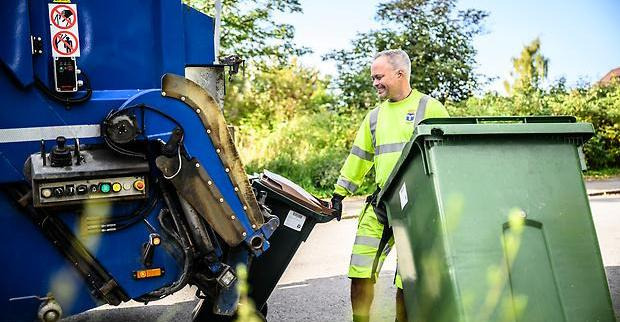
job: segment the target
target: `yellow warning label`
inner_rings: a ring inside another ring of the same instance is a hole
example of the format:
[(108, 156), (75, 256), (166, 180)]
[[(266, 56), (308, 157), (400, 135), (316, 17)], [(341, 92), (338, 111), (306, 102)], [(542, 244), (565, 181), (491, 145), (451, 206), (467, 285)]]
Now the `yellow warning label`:
[(71, 3), (71, 0), (53, 0), (53, 3)]

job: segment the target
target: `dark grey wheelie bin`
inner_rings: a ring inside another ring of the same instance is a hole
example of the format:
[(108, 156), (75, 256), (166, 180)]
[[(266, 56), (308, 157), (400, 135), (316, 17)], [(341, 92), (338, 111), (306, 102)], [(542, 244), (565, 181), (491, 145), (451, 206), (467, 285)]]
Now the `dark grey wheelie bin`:
[(327, 203), (314, 197), (292, 182), (283, 177), (265, 170), (258, 178), (252, 180), (252, 186), (260, 203), (269, 207), (273, 215), (277, 216), (280, 221), (280, 225), (269, 239), (270, 247), (266, 252), (252, 261), (249, 272), (248, 281), (250, 288), (249, 295), (253, 300), (256, 308), (265, 314), (267, 309), (266, 302), (302, 242), (306, 240), (316, 224), (327, 222), (333, 219), (332, 212), (328, 207)]

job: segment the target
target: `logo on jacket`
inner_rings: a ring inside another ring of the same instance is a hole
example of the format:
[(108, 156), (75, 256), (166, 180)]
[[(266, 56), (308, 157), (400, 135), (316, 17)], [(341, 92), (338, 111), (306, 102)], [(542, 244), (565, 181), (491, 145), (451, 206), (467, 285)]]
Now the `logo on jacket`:
[(415, 113), (411, 112), (408, 112), (405, 117), (405, 120), (408, 122), (413, 122), (415, 119)]

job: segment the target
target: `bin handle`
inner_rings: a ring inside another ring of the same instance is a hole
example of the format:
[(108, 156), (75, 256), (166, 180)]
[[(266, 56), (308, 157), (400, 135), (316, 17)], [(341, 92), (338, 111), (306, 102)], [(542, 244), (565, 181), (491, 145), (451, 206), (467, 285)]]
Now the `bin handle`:
[(484, 116), (482, 117), (474, 117), (476, 124), (501, 123), (575, 123), (576, 121), (574, 117), (570, 116), (550, 116), (546, 117), (518, 116)]
[(420, 142), (416, 141), (414, 141), (414, 145), (419, 149), (422, 160), (424, 171), (425, 175), (429, 175), (431, 174), (430, 167), (428, 160), (428, 157), (425, 150), (420, 144)]
[(515, 116), (513, 117), (476, 117), (475, 119), (477, 124), (494, 123), (528, 123), (527, 121), (527, 117), (523, 117)]

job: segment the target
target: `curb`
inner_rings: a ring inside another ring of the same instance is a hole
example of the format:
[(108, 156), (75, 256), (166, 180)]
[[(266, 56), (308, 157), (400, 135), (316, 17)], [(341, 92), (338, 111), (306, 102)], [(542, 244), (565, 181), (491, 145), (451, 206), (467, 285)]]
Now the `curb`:
[(612, 190), (600, 191), (596, 192), (588, 193), (588, 196), (592, 197), (593, 196), (602, 196), (616, 194), (620, 194), (620, 189), (616, 189), (618, 190)]

